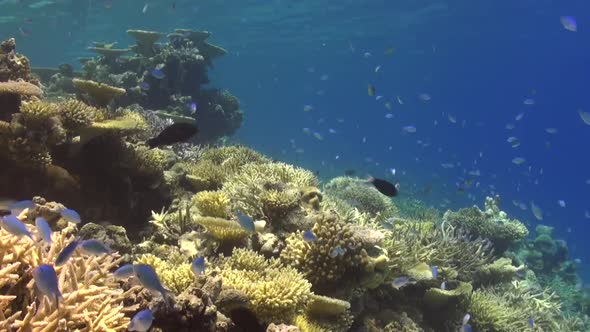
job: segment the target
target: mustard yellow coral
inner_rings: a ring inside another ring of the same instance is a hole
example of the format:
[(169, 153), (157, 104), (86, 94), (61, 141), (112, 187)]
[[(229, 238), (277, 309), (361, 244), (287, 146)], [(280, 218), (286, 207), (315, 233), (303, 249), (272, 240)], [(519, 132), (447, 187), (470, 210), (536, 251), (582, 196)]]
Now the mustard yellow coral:
[(194, 283), (194, 275), (191, 270), (190, 264), (186, 263), (175, 263), (173, 264), (150, 254), (140, 256), (135, 263), (151, 265), (153, 267), (161, 281), (168, 289), (178, 294), (180, 293)]
[[(244, 293), (249, 297), (251, 308), (261, 322), (289, 323), (295, 318), (296, 314), (303, 310), (311, 294), (311, 284), (298, 272), (294, 268), (280, 266), (274, 258), (265, 262), (261, 267), (258, 263), (251, 267), (260, 267), (256, 270), (238, 269), (232, 267), (237, 266), (245, 267), (233, 261), (233, 255), (228, 257), (220, 270), (224, 288), (235, 289)], [(251, 255), (259, 256), (253, 252)]]
[(208, 233), (214, 238), (223, 242), (233, 242), (241, 240), (247, 236), (246, 231), (235, 221), (225, 219), (221, 218), (211, 217), (199, 216), (194, 220), (199, 224), (204, 226)]
[(218, 191), (203, 191), (199, 192), (193, 196), (193, 201), (198, 210), (201, 215), (205, 216), (221, 218), (227, 218), (229, 213), (229, 205), (230, 201), (228, 196), (224, 192)]
[(83, 102), (75, 99), (69, 99), (58, 104), (58, 114), (65, 129), (69, 131), (76, 131), (81, 128), (88, 127), (95, 121), (104, 119), (100, 110), (94, 107), (87, 105)]

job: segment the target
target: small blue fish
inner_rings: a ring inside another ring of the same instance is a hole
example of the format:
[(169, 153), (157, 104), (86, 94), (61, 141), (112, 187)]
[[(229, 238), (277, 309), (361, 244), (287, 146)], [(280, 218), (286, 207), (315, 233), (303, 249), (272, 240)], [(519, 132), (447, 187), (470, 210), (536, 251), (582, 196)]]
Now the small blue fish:
[(462, 322), (462, 326), (468, 325), (466, 324), (469, 322), (470, 318), (471, 318), (470, 313), (466, 313), (463, 318)]
[(395, 228), (395, 219), (392, 217), (391, 217), (386, 220), (382, 222), (381, 221), (381, 225), (385, 230), (389, 231), (393, 231)]
[(58, 306), (60, 300), (64, 300), (59, 290), (58, 284), (58, 280), (55, 269), (52, 265), (45, 264), (37, 267), (33, 270), (32, 274), (35, 281), (35, 285), (43, 295), (47, 296), (51, 299), (55, 298)]
[(150, 72), (151, 75), (155, 78), (160, 80), (165, 78), (166, 76), (164, 72), (160, 69), (152, 69)]
[(170, 291), (166, 290), (162, 285), (154, 269), (150, 265), (140, 264), (134, 264), (133, 266), (135, 275), (143, 286), (149, 290), (154, 291), (161, 293), (166, 300), (167, 295)]
[(64, 248), (62, 250), (58, 255), (55, 262), (55, 266), (61, 266), (65, 264), (74, 253), (79, 243), (79, 239), (75, 239), (74, 241), (69, 244)]
[(51, 235), (52, 235), (52, 231), (49, 225), (46, 220), (42, 217), (37, 217), (35, 220), (35, 224), (38, 232), (40, 236), (46, 243), (50, 245), (52, 244), (52, 240)]
[(399, 289), (402, 288), (408, 284), (411, 283), (410, 278), (406, 276), (401, 276), (396, 278), (392, 280), (392, 285), (395, 289)]
[(438, 275), (438, 267), (434, 265), (433, 265), (429, 268), (431, 268), (431, 272), (433, 276), (433, 279), (437, 279)]
[(150, 86), (149, 83), (145, 82), (141, 82), (139, 86), (140, 86), (141, 90), (145, 91), (149, 91), (150, 90)]
[(133, 264), (127, 264), (120, 267), (116, 270), (113, 273), (113, 275), (116, 279), (121, 280), (126, 279), (134, 275), (134, 271)]
[(17, 216), (23, 211), (26, 209), (34, 209), (36, 206), (34, 202), (30, 200), (21, 200), (23, 201), (18, 201), (11, 204), (9, 207), (10, 210), (13, 215)]
[(409, 125), (410, 126), (406, 126), (402, 127), (402, 131), (405, 133), (415, 133), (417, 130), (415, 126)]
[(139, 311), (139, 312), (135, 314), (130, 323), (128, 327), (128, 331), (132, 331), (145, 332), (150, 328), (153, 321), (153, 315), (150, 309)]
[(462, 332), (472, 332), (473, 330), (471, 326), (469, 325), (463, 325), (461, 331)]
[(190, 108), (191, 114), (195, 114), (197, 111), (197, 104), (194, 102), (188, 104), (189, 108)]
[(60, 213), (61, 217), (68, 222), (71, 222), (77, 224), (81, 222), (81, 218), (79, 214), (75, 211), (71, 209), (64, 209), (60, 211)]
[(440, 286), (440, 287), (442, 290), (446, 290), (446, 281), (443, 281)]
[(80, 242), (78, 246), (82, 253), (86, 254), (87, 255), (96, 255), (96, 256), (104, 254), (109, 254), (113, 251), (109, 248), (100, 241), (93, 239), (88, 239), (90, 240), (85, 240)]
[(534, 328), (535, 325), (534, 320), (531, 316), (528, 320), (528, 325), (531, 329)]
[(308, 230), (303, 233), (303, 238), (306, 242), (311, 243), (317, 241), (317, 236), (310, 230)]
[(32, 240), (33, 238), (31, 233), (23, 222), (19, 220), (16, 216), (12, 215), (8, 215), (1, 218), (1, 225), (3, 229), (15, 236), (19, 237), (26, 236)]
[(205, 258), (203, 257), (196, 257), (198, 258), (194, 259), (191, 265), (191, 269), (193, 273), (197, 276), (203, 275), (205, 273), (206, 265)]
[(337, 246), (329, 253), (330, 257), (334, 258), (338, 256), (344, 255), (346, 251), (345, 249), (340, 247), (341, 246)]
[(239, 223), (241, 227), (249, 233), (254, 233), (255, 231), (255, 227), (253, 219), (250, 217), (245, 215), (238, 211), (236, 214)]

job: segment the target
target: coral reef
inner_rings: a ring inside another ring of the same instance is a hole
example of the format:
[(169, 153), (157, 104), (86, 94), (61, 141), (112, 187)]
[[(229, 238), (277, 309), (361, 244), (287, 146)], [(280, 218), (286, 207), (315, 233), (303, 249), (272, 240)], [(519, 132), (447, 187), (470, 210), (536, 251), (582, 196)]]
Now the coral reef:
[(236, 289), (246, 294), (250, 300), (250, 306), (260, 321), (269, 323), (274, 322), (288, 322), (295, 318), (296, 314), (304, 309), (311, 294), (311, 284), (298, 272), (294, 269), (289, 267), (282, 267), (275, 259), (267, 260), (251, 251), (240, 249), (235, 249), (230, 257), (226, 258), (220, 271), (224, 288)]
[(338, 177), (331, 180), (323, 187), (323, 191), (326, 198), (326, 202), (343, 215), (348, 211), (356, 208), (361, 213), (366, 212), (372, 217), (379, 216), (383, 216), (385, 219), (399, 214), (398, 210), (391, 199), (383, 195), (371, 185), (364, 180), (347, 177)]
[(493, 197), (487, 197), (485, 203), (485, 210), (483, 211), (475, 207), (460, 209), (458, 212), (446, 211), (443, 217), (444, 221), (456, 226), (463, 227), (475, 236), (479, 236), (490, 239), (494, 244), (495, 251), (502, 252), (513, 242), (524, 238), (528, 235), (528, 230), (521, 222), (515, 219), (509, 219), (506, 213), (499, 209), (499, 196)]
[[(134, 310), (133, 306), (125, 306), (121, 304), (125, 294), (119, 289), (119, 284), (110, 278), (109, 272), (118, 265), (120, 260), (116, 254), (110, 255), (83, 257), (75, 254), (65, 265), (55, 268), (59, 281), (58, 286), (63, 298), (57, 308), (49, 298), (37, 295), (31, 271), (41, 264), (54, 262), (59, 252), (75, 238), (70, 235), (74, 230), (73, 225), (54, 235), (52, 246), (47, 251), (27, 238), (19, 238), (0, 229), (0, 252), (2, 259), (0, 266), (0, 284), (5, 291), (2, 297), (0, 330), (7, 331), (15, 329), (33, 331), (78, 330), (96, 331), (117, 330), (125, 330), (130, 320), (125, 314)], [(33, 227), (28, 226), (30, 230), (34, 231)]]

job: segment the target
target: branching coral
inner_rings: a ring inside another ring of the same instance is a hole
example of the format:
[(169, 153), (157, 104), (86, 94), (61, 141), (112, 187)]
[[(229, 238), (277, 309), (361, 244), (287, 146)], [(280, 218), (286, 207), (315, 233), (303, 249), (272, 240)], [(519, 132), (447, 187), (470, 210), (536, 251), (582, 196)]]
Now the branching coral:
[(64, 127), (67, 131), (74, 132), (82, 128), (90, 126), (93, 122), (102, 120), (104, 116), (100, 110), (75, 99), (69, 99), (59, 104), (58, 109), (59, 116)]
[[(266, 260), (261, 256), (247, 250), (235, 249), (231, 257), (226, 258), (221, 267), (219, 272), (223, 280), (223, 287), (238, 290), (246, 294), (250, 299), (252, 309), (260, 321), (279, 323), (283, 322), (288, 323), (294, 319), (297, 313), (303, 310), (311, 294), (311, 285), (301, 274), (291, 267), (283, 267), (274, 259)], [(250, 262), (251, 259), (256, 263)]]
[(318, 240), (311, 243), (305, 241), (301, 232), (295, 233), (288, 237), (286, 241), (286, 247), (281, 254), (281, 260), (303, 272), (307, 279), (311, 281), (315, 288), (322, 289), (327, 287), (334, 288), (343, 280), (352, 281), (354, 272), (363, 268), (366, 254), (361, 248), (362, 244), (355, 237), (350, 225), (343, 223), (335, 213), (318, 213), (314, 218), (315, 224), (312, 229)]
[(224, 192), (218, 191), (203, 191), (198, 193), (193, 196), (193, 201), (200, 214), (204, 216), (220, 218), (227, 218), (229, 214), (229, 205), (230, 201), (228, 196)]
[(191, 270), (190, 264), (186, 263), (172, 263), (167, 260), (163, 260), (153, 255), (148, 254), (138, 257), (135, 263), (151, 265), (156, 272), (161, 282), (172, 291), (178, 294), (182, 292), (194, 283), (194, 275)]
[(282, 163), (277, 162), (275, 163), (250, 163), (243, 166), (239, 172), (230, 176), (224, 184), (222, 190), (227, 193), (231, 200), (233, 209), (242, 211), (244, 213), (257, 218), (265, 217), (262, 205), (260, 199), (265, 192), (270, 190), (281, 191), (292, 189), (297, 189), (312, 186), (317, 186), (317, 179), (313, 173), (307, 170)]
[(392, 270), (395, 274), (403, 274), (413, 267), (420, 263), (438, 266), (442, 274), (447, 278), (467, 281), (471, 280), (473, 274), (490, 261), (492, 256), (491, 245), (488, 241), (479, 238), (473, 239), (464, 231), (447, 224), (434, 227), (428, 223), (410, 223), (397, 228), (392, 232), (388, 232), (383, 244), (384, 248), (388, 251)]
[(496, 260), (492, 263), (481, 267), (476, 273), (474, 277), (475, 280), (478, 284), (491, 285), (510, 281), (515, 275), (518, 271), (524, 269), (524, 266), (517, 267), (512, 265), (512, 259), (503, 257)]
[(511, 242), (525, 238), (529, 234), (526, 226), (516, 219), (509, 219), (505, 212), (499, 210), (499, 198), (497, 195), (495, 198), (487, 197), (485, 203), (485, 212), (475, 207), (460, 209), (458, 212), (448, 211), (444, 214), (443, 218), (446, 222), (459, 227), (463, 227), (476, 236), (479, 236), (490, 239), (494, 244), (496, 250), (500, 252), (504, 251)]
[(17, 238), (0, 229), (0, 283), (9, 290), (0, 298), (1, 319), (0, 330), (7, 331), (15, 329), (26, 331), (54, 331), (59, 330), (100, 331), (114, 331), (126, 329), (129, 321), (124, 312), (135, 310), (131, 307), (124, 307), (122, 301), (125, 295), (110, 275), (110, 271), (118, 265), (120, 261), (117, 254), (85, 257), (75, 255), (68, 260), (67, 264), (55, 268), (58, 276), (59, 289), (63, 297), (58, 309), (47, 297), (41, 298), (36, 296), (34, 281), (31, 277), (31, 270), (42, 263), (52, 263), (58, 254), (74, 237), (67, 237), (74, 229), (69, 227), (54, 235), (54, 241), (48, 252), (27, 238)]
[(476, 330), (505, 332), (512, 331), (525, 331), (529, 329), (529, 319), (533, 319), (536, 329), (544, 331), (561, 331), (558, 327), (562, 320), (561, 316), (560, 303), (552, 292), (545, 290), (537, 291), (529, 286), (526, 281), (514, 281), (505, 288), (490, 288), (473, 291), (468, 309), (471, 314), (471, 322)]
[(355, 208), (362, 212), (368, 212), (372, 217), (379, 216), (386, 218), (399, 214), (397, 208), (389, 197), (385, 196), (380, 193), (372, 186), (368, 184), (364, 180), (347, 177), (338, 177), (329, 181), (323, 188), (326, 202), (339, 212), (343, 214), (350, 210)]

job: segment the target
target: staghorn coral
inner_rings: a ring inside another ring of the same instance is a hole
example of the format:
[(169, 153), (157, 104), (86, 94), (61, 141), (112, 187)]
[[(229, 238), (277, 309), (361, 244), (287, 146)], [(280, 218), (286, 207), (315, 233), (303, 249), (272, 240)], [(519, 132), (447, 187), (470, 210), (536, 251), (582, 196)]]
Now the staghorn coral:
[(361, 213), (366, 212), (372, 217), (381, 216), (385, 218), (398, 215), (399, 213), (397, 208), (389, 197), (385, 196), (380, 193), (372, 186), (367, 184), (365, 180), (347, 177), (338, 177), (329, 181), (323, 188), (326, 203), (340, 213), (345, 214), (350, 210), (357, 208)]
[(218, 191), (203, 191), (194, 195), (192, 199), (195, 205), (199, 212), (203, 216), (221, 218), (227, 218), (229, 215), (229, 205), (230, 201), (228, 196), (224, 192)]
[(491, 261), (492, 255), (491, 244), (486, 240), (480, 238), (474, 239), (466, 232), (447, 224), (434, 226), (428, 223), (411, 223), (397, 226), (393, 232), (387, 232), (382, 246), (387, 250), (390, 261), (391, 271), (397, 275), (405, 274), (411, 268), (421, 263), (438, 266), (442, 275), (450, 279), (457, 279), (463, 281), (468, 281), (472, 279), (473, 274), (483, 266)]
[(89, 127), (94, 121), (99, 121), (104, 118), (104, 116), (99, 109), (85, 104), (84, 102), (71, 98), (59, 103), (57, 112), (65, 129), (70, 132), (77, 132), (80, 128)]
[(312, 186), (317, 186), (317, 180), (313, 173), (307, 170), (278, 162), (271, 163), (249, 163), (240, 168), (240, 172), (229, 176), (223, 184), (222, 190), (230, 197), (232, 209), (241, 211), (246, 214), (256, 218), (264, 218), (265, 216), (260, 198), (266, 190), (277, 190), (297, 189)]
[(190, 264), (174, 262), (162, 259), (150, 254), (142, 255), (136, 259), (135, 263), (146, 264), (153, 267), (162, 283), (169, 289), (177, 294), (181, 293), (195, 282), (194, 275), (191, 270)]
[[(117, 254), (85, 257), (76, 254), (68, 260), (68, 264), (56, 268), (61, 293), (63, 297), (58, 309), (46, 298), (37, 298), (34, 281), (31, 276), (31, 270), (40, 264), (53, 262), (58, 253), (75, 238), (67, 235), (74, 231), (75, 227), (71, 226), (53, 235), (54, 242), (48, 251), (36, 245), (27, 238), (17, 238), (0, 229), (0, 252), (2, 259), (0, 263), (0, 285), (10, 286), (0, 300), (0, 331), (11, 331), (15, 329), (34, 332), (64, 330), (93, 331), (110, 331), (126, 329), (130, 319), (125, 316), (126, 312), (134, 311), (134, 307), (126, 307), (121, 303), (125, 295), (118, 285), (109, 275), (110, 271), (118, 265), (120, 260)], [(33, 231), (33, 227), (27, 226)]]
[(471, 314), (471, 323), (477, 331), (495, 331), (499, 332), (518, 331), (525, 331), (529, 329), (528, 320), (533, 317), (535, 324), (535, 328), (544, 331), (559, 331), (558, 326), (562, 320), (561, 315), (560, 304), (553, 293), (547, 290), (538, 291), (531, 288), (526, 281), (514, 281), (503, 288), (499, 287), (493, 288), (484, 288), (474, 291), (470, 299), (468, 310)]
[(446, 222), (459, 227), (463, 227), (476, 236), (479, 236), (490, 239), (494, 244), (495, 249), (499, 252), (503, 252), (510, 243), (524, 238), (529, 234), (526, 226), (516, 219), (509, 219), (504, 211), (499, 211), (499, 196), (493, 197), (486, 197), (485, 206), (485, 212), (475, 206), (468, 208), (461, 209), (457, 212), (449, 211), (445, 212), (443, 219)]
[(483, 266), (475, 273), (474, 278), (475, 282), (479, 285), (491, 285), (510, 281), (516, 275), (517, 271), (524, 269), (524, 265), (518, 266), (513, 266), (511, 258), (502, 257), (489, 264)]
[(281, 191), (275, 190), (268, 190), (262, 193), (259, 199), (262, 205), (262, 211), (267, 218), (272, 222), (276, 220), (279, 220), (284, 217), (299, 206), (300, 196), (298, 191), (294, 189)]
[[(248, 250), (234, 249), (233, 255), (225, 259), (220, 268), (219, 275), (223, 278), (223, 288), (235, 289), (244, 293), (249, 297), (251, 308), (261, 322), (288, 323), (294, 319), (297, 313), (303, 310), (311, 294), (311, 284), (298, 272), (293, 268), (281, 266), (278, 261), (274, 259), (268, 260)], [(248, 262), (252, 257), (256, 264)]]
[[(281, 260), (287, 264), (296, 268), (303, 273), (308, 280), (314, 285), (314, 289), (335, 288), (344, 280), (352, 281), (354, 272), (362, 269), (365, 255), (364, 250), (360, 249), (361, 244), (355, 237), (349, 225), (342, 222), (335, 213), (323, 212), (312, 217), (315, 223), (312, 229), (318, 240), (311, 243), (305, 241), (301, 232), (294, 233), (286, 239), (286, 246), (281, 255)], [(337, 248), (345, 252), (339, 254)]]

